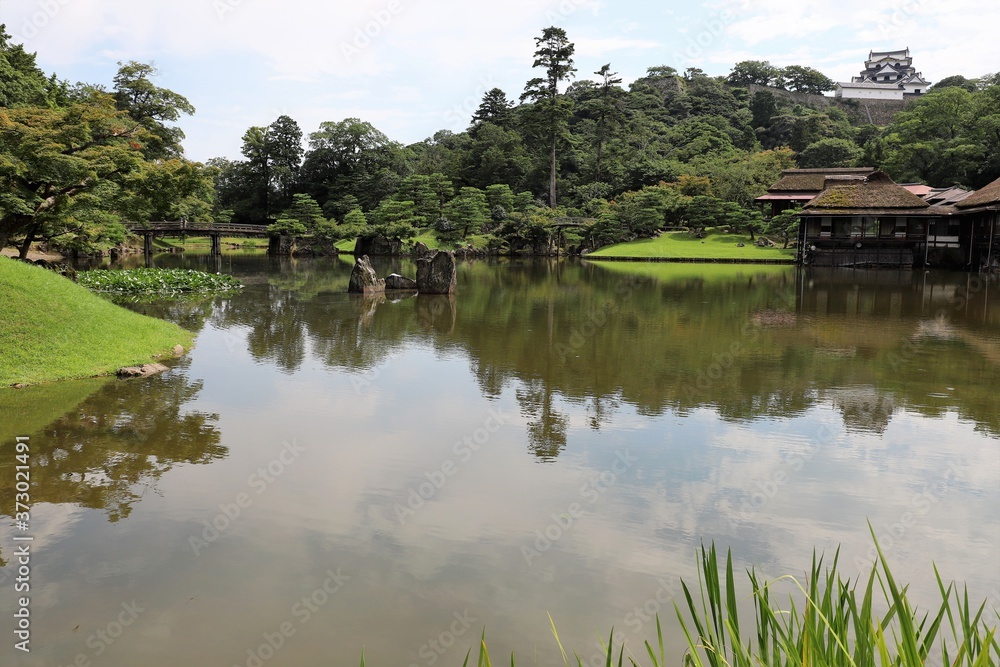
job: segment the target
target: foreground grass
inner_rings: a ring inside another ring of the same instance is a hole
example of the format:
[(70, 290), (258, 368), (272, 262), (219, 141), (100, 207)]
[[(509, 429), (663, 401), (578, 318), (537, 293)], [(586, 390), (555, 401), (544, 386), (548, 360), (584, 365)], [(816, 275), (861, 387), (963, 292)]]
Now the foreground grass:
[(12, 260), (0, 259), (0, 345), (0, 387), (16, 383), (30, 384), (61, 379), (90, 377), (112, 373), (122, 366), (147, 363), (154, 358), (169, 355), (176, 344), (189, 349), (194, 335), (171, 323), (137, 314), (115, 305), (86, 289), (50, 271)]
[[(623, 644), (617, 647), (612, 627), (601, 665), (623, 667), (682, 665), (688, 667), (916, 667), (930, 664), (957, 667), (996, 667), (1000, 661), (1000, 647), (996, 635), (1000, 611), (969, 603), (968, 591), (943, 582), (936, 568), (934, 572), (940, 596), (938, 607), (921, 613), (909, 603), (906, 587), (895, 581), (876, 539), (878, 556), (868, 576), (852, 581), (837, 573), (839, 549), (829, 568), (823, 569), (823, 557), (815, 557), (804, 582), (788, 576), (798, 594), (781, 601), (771, 592), (775, 583), (762, 580), (754, 568), (747, 571), (754, 607), (753, 619), (740, 619), (731, 553), (727, 555), (723, 572), (715, 546), (701, 549), (698, 585), (693, 590), (683, 581), (683, 608), (675, 603), (677, 616), (687, 644), (672, 648), (668, 659), (659, 615), (656, 619), (657, 635), (652, 644), (648, 639), (636, 655)], [(462, 665), (467, 667), (474, 653), (478, 667), (492, 666), (484, 632), (477, 645), (469, 650)], [(551, 630), (566, 666), (591, 664), (575, 654), (570, 658), (550, 617)], [(518, 660), (512, 653), (509, 664), (514, 667)], [(360, 665), (366, 665), (363, 651)]]
[[(750, 241), (749, 235), (735, 234), (725, 234), (710, 229), (702, 240), (686, 232), (666, 232), (657, 237), (637, 240), (605, 247), (587, 255), (588, 258), (611, 257), (631, 257), (647, 259), (684, 259), (765, 260), (794, 260), (794, 249), (762, 248), (755, 245)], [(738, 243), (743, 243), (744, 247), (738, 247)]]

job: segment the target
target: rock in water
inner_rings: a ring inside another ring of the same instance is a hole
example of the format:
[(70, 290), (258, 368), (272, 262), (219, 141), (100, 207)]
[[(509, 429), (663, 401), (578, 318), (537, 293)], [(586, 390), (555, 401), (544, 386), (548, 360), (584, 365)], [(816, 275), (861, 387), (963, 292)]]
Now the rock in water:
[(417, 259), (417, 288), (420, 293), (427, 294), (453, 294), (456, 282), (456, 268), (454, 254), (449, 251), (445, 252), (437, 251), (432, 257)]
[(157, 363), (147, 364), (140, 366), (119, 368), (116, 375), (121, 378), (142, 377), (146, 377), (152, 375), (168, 370), (167, 366)]
[(393, 273), (388, 276), (385, 280), (385, 290), (417, 290), (417, 284), (415, 280)]
[(414, 255), (418, 258), (424, 258), (432, 256), (433, 252), (429, 249), (427, 245), (422, 242), (417, 242), (414, 247)]
[(385, 288), (385, 280), (379, 278), (373, 268), (367, 255), (364, 255), (357, 259), (350, 278), (348, 289), (348, 293), (374, 294), (384, 292)]

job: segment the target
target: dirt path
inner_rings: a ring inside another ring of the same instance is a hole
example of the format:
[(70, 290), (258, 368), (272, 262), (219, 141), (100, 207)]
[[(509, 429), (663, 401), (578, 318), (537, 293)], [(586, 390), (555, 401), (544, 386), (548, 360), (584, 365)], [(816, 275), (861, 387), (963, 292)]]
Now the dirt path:
[[(43, 259), (49, 261), (56, 262), (66, 260), (63, 255), (56, 253), (44, 253), (31, 249), (28, 253), (28, 259), (33, 260)], [(13, 248), (5, 248), (0, 250), (0, 254), (9, 257), (18, 257), (18, 251)]]

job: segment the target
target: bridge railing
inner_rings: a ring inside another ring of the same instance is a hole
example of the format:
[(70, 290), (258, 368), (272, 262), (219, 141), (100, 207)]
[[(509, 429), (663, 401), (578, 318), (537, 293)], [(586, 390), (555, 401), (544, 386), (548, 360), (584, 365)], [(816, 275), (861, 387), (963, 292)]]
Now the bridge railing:
[(268, 235), (266, 227), (261, 225), (180, 221), (173, 222), (167, 221), (155, 221), (157, 222), (133, 223), (125, 223), (125, 227), (131, 231), (140, 233), (145, 232), (191, 232), (204, 233)]

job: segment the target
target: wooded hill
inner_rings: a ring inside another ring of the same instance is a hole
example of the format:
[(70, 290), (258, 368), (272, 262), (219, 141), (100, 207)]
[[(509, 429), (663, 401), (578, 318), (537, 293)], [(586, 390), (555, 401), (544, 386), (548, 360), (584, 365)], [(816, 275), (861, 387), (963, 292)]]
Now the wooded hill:
[[(1000, 176), (1000, 77), (948, 77), (882, 127), (833, 105), (816, 109), (759, 85), (815, 94), (833, 88), (831, 80), (809, 67), (772, 68), (767, 62), (738, 62), (728, 77), (709, 77), (702, 70), (654, 66), (625, 89), (610, 63), (593, 74), (576, 72), (573, 62), (575, 47), (563, 30), (550, 26), (536, 39), (535, 63), (525, 63), (526, 84), (515, 100), (500, 88), (487, 91), (464, 132), (441, 131), (411, 146), (395, 142), (364, 119), (330, 120), (306, 136), (293, 118), (283, 115), (266, 127), (250, 127), (243, 136), (242, 160), (216, 158), (203, 165), (183, 158), (183, 133), (172, 123), (195, 110), (183, 96), (154, 85), (155, 68), (136, 62), (123, 64), (111, 87), (84, 83), (70, 85), (38, 70), (33, 56), (0, 34), (0, 175), (6, 187), (0, 197), (0, 244), (20, 244), (40, 238), (60, 247), (85, 251), (121, 242), (126, 237), (120, 222), (162, 219), (214, 220), (272, 225), (273, 231), (309, 237), (318, 247), (356, 236), (412, 237), (421, 228), (433, 227), (443, 240), (510, 250), (544, 247), (558, 232), (564, 243), (589, 248), (657, 233), (664, 227), (722, 225), (735, 229), (768, 230), (752, 203), (788, 167), (872, 166), (886, 170), (896, 181), (979, 187)], [(554, 225), (567, 218), (589, 220), (580, 231)]]

